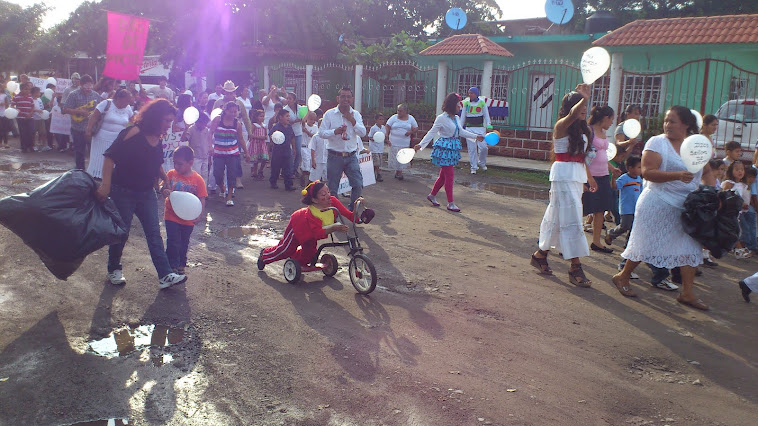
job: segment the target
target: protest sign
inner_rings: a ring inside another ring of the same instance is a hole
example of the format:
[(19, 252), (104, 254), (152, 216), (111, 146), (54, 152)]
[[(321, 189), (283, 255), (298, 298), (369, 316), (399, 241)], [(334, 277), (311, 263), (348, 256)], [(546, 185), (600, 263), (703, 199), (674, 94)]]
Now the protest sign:
[(117, 13), (109, 11), (107, 16), (108, 22), (108, 33), (106, 63), (103, 75), (120, 80), (137, 80), (142, 66), (144, 53), (149, 27), (149, 20), (136, 16)]
[(163, 151), (164, 160), (163, 167), (166, 172), (174, 168), (173, 161), (173, 152), (178, 146), (183, 145), (188, 145), (188, 142), (181, 142), (181, 138), (183, 131), (177, 132), (168, 132), (161, 140)]
[(46, 78), (29, 77), (30, 82), (36, 87), (40, 88), (41, 91), (44, 91), (48, 83)]
[[(358, 154), (360, 170), (363, 177), (363, 186), (365, 187), (376, 183), (374, 172), (374, 168), (371, 153)], [(351, 191), (351, 187), (347, 176), (343, 173), (339, 183), (338, 194), (342, 194)]]
[(59, 106), (54, 106), (51, 112), (51, 117), (50, 132), (54, 134), (70, 135), (71, 125), (71, 116), (67, 114), (62, 114)]
[(56, 93), (62, 93), (67, 89), (72, 86), (72, 80), (69, 79), (57, 78), (56, 91)]

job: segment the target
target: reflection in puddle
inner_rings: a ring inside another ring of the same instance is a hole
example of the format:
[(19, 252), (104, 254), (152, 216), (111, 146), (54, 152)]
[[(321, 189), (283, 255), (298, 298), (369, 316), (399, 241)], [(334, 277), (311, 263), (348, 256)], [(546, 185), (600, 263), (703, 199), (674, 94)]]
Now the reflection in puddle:
[(4, 164), (0, 164), (0, 171), (11, 171), (26, 170), (41, 165), (41, 163), (27, 163), (13, 162), (15, 163)]
[(462, 185), (478, 190), (483, 190), (495, 193), (496, 194), (509, 196), (518, 198), (536, 200), (549, 200), (549, 191), (547, 190), (533, 189), (518, 185), (513, 185), (498, 183), (463, 182)]
[[(127, 355), (135, 351), (150, 348), (160, 348), (178, 344), (184, 340), (185, 333), (184, 329), (152, 324), (150, 325), (142, 325), (135, 328), (127, 327), (115, 330), (106, 338), (89, 343), (89, 351), (97, 355), (109, 358)], [(173, 361), (173, 355), (166, 353), (154, 353), (149, 354), (154, 365), (159, 366)]]
[(112, 418), (108, 419), (104, 419), (89, 421), (75, 423), (70, 426), (114, 426), (129, 425), (128, 419), (124, 418)]
[(284, 220), (283, 216), (281, 213), (275, 212), (270, 212), (266, 213), (260, 214), (256, 216), (256, 220), (266, 221), (281, 222)]
[(255, 242), (255, 245), (275, 245), (279, 240), (278, 234), (275, 230), (261, 228), (254, 226), (241, 226), (237, 227), (233, 227), (222, 230), (219, 234), (220, 236), (228, 238), (240, 238), (247, 237), (247, 242), (251, 243)]

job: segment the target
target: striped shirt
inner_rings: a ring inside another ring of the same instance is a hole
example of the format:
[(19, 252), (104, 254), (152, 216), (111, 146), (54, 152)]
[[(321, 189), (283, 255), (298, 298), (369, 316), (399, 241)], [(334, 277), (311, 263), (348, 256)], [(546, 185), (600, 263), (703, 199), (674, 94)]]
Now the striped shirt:
[(18, 118), (26, 119), (30, 119), (33, 117), (34, 103), (34, 99), (30, 96), (16, 95), (12, 101), (12, 105), (19, 111)]
[(235, 119), (232, 126), (225, 126), (222, 118), (219, 122), (213, 135), (213, 152), (214, 156), (222, 156), (239, 155), (240, 153), (237, 128), (239, 122)]

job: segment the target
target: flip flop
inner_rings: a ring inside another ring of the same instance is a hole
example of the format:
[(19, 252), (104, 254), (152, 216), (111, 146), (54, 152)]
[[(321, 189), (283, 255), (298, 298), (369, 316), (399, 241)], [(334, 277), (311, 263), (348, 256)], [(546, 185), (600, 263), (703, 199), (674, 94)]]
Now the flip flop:
[(681, 295), (677, 297), (677, 301), (682, 304), (701, 310), (705, 311), (709, 310), (709, 307), (703, 302), (700, 299), (688, 300), (683, 299)]
[(616, 275), (611, 278), (613, 283), (621, 294), (627, 297), (636, 297), (637, 295), (628, 284), (624, 285), (623, 284), (619, 275)]

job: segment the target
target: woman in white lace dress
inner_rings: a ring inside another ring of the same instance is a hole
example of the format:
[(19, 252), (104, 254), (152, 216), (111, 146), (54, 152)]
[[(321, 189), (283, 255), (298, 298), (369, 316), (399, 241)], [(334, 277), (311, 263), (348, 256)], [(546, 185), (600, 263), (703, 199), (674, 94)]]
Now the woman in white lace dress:
[(571, 283), (580, 287), (590, 287), (591, 283), (585, 275), (582, 269), (580, 258), (589, 256), (589, 248), (582, 228), (582, 195), (587, 182), (589, 191), (593, 192), (597, 191), (597, 185), (585, 163), (588, 141), (592, 134), (586, 122), (587, 105), (590, 94), (590, 85), (580, 84), (575, 91), (564, 96), (559, 113), (559, 118), (554, 127), (553, 134), (553, 149), (555, 160), (550, 169), (550, 200), (541, 224), (538, 250), (532, 255), (531, 264), (543, 274), (551, 275), (552, 271), (548, 265), (547, 258), (549, 250), (554, 249), (562, 252), (563, 258), (572, 260), (569, 275)]
[(611, 279), (623, 296), (635, 297), (636, 293), (631, 289), (629, 282), (630, 275), (640, 262), (645, 262), (657, 267), (671, 269), (680, 266), (682, 281), (682, 290), (676, 301), (705, 311), (709, 307), (694, 295), (693, 288), (696, 267), (703, 262), (701, 245), (684, 231), (681, 217), (684, 202), (688, 194), (696, 189), (701, 179), (701, 175), (710, 173), (710, 168), (706, 165), (704, 169), (694, 174), (687, 171), (679, 153), (683, 140), (698, 131), (695, 117), (687, 107), (674, 106), (666, 114), (664, 122), (664, 134), (652, 137), (646, 144), (642, 156), (642, 176), (648, 182), (637, 202), (635, 214), (635, 222), (626, 249), (621, 256), (627, 260), (623, 270)]

